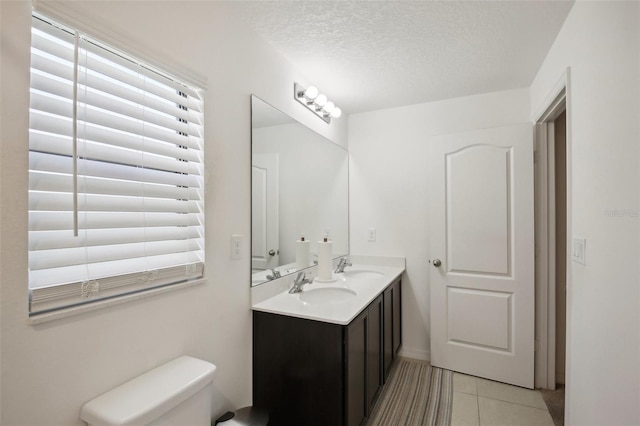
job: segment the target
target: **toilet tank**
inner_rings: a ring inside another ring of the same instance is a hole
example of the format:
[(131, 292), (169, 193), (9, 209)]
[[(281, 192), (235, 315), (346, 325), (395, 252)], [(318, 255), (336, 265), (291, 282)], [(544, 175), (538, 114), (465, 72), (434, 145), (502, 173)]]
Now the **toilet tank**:
[(138, 425), (161, 426), (177, 425), (184, 426), (209, 426), (211, 422), (212, 397), (213, 391), (212, 384), (216, 366), (211, 363), (188, 356), (182, 356), (143, 374), (109, 391), (86, 403), (82, 408), (80, 417), (91, 426)]

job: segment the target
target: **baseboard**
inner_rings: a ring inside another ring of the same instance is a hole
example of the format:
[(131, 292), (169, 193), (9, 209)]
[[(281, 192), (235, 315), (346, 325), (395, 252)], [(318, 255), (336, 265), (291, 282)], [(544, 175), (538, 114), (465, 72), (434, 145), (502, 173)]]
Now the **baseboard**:
[(430, 361), (430, 351), (410, 348), (401, 347), (399, 351), (398, 355), (402, 357), (425, 361)]

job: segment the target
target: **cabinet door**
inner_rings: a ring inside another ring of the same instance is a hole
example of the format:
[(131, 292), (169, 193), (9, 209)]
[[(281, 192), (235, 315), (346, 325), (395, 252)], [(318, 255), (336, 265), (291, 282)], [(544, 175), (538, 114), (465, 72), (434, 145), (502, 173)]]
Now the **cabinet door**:
[(311, 426), (344, 425), (344, 380), (343, 376), (344, 360), (344, 326), (261, 312), (253, 312), (253, 406), (268, 411), (271, 423), (280, 426)]
[(365, 311), (352, 321), (346, 329), (346, 359), (347, 365), (346, 380), (347, 390), (346, 395), (347, 399), (346, 404), (347, 410), (346, 417), (346, 422), (347, 426), (358, 426), (366, 419), (367, 413), (367, 403), (365, 382), (366, 372), (366, 352), (368, 316), (368, 311)]
[(401, 282), (398, 278), (392, 285), (393, 313), (393, 357), (395, 357), (400, 347), (402, 339), (401, 332)]
[(387, 379), (393, 359), (393, 308), (392, 285), (383, 292), (383, 365), (384, 381)]
[(383, 330), (383, 296), (381, 295), (372, 302), (368, 309), (367, 334), (367, 402), (368, 414), (373, 408), (383, 384), (382, 369), (383, 340), (382, 336)]

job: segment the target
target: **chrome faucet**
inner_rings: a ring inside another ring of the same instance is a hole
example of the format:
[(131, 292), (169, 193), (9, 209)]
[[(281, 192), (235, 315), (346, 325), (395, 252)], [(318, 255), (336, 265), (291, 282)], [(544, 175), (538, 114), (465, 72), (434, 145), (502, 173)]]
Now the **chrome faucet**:
[(348, 266), (352, 266), (352, 263), (350, 262), (345, 258), (341, 258), (337, 267), (335, 270), (335, 273), (342, 273), (344, 272), (344, 268)]
[(295, 279), (292, 287), (289, 291), (290, 295), (291, 294), (302, 292), (302, 286), (305, 284), (311, 284), (313, 281), (313, 279), (306, 279), (305, 277), (305, 273), (303, 272), (299, 272)]
[(272, 273), (272, 275), (268, 275), (265, 277), (269, 280), (273, 280), (281, 277), (281, 273), (277, 270), (274, 268), (275, 269), (271, 269)]

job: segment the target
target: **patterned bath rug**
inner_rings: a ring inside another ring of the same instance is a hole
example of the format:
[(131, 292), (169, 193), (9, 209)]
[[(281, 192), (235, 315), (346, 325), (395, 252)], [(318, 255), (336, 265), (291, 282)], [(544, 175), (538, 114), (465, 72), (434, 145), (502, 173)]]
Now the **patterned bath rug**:
[(453, 372), (435, 367), (423, 362), (399, 359), (391, 372), (388, 380), (374, 408), (367, 426), (450, 426), (451, 418), (453, 395)]

